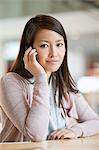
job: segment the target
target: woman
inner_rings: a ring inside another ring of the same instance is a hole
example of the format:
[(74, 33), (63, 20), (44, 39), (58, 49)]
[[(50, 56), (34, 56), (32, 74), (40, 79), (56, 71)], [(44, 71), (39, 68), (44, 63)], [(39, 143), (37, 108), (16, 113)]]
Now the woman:
[(1, 98), (0, 102), (2, 113), (2, 124), (3, 128), (1, 132), (0, 137), (1, 142), (30, 141), (36, 141), (60, 139), (83, 137), (90, 136), (99, 133), (99, 118), (95, 112), (91, 109), (83, 97), (77, 89), (68, 69), (67, 58), (67, 40), (66, 35), (62, 26), (60, 22), (54, 18), (50, 16), (42, 15), (38, 15), (28, 21), (24, 29), (20, 45), (20, 50), (17, 58), (10, 72), (1, 78), (0, 85), (0, 94)]

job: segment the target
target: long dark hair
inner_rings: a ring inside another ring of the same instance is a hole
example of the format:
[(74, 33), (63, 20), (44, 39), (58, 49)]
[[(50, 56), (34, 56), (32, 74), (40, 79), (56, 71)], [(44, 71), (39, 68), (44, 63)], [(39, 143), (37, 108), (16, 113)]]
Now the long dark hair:
[(70, 74), (68, 67), (67, 56), (67, 38), (63, 27), (59, 21), (53, 17), (52, 16), (44, 15), (37, 15), (37, 16), (32, 18), (26, 23), (22, 36), (20, 44), (20, 48), (18, 56), (15, 62), (10, 71), (18, 74), (26, 79), (32, 78), (33, 76), (32, 74), (25, 69), (23, 60), (24, 54), (27, 48), (33, 45), (36, 33), (40, 30), (42, 29), (46, 29), (54, 31), (61, 35), (64, 39), (66, 51), (65, 54), (63, 61), (59, 69), (51, 75), (53, 86), (55, 90), (55, 95), (56, 93), (57, 88), (59, 92), (59, 107), (62, 103), (62, 97), (66, 97), (64, 98), (67, 99), (66, 93), (72, 92), (77, 93), (78, 91), (77, 89), (74, 81)]

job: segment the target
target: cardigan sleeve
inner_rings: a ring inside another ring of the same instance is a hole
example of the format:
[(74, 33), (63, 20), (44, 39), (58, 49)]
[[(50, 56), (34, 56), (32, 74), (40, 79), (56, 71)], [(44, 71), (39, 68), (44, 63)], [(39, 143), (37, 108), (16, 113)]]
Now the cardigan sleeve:
[(0, 84), (0, 105), (5, 113), (9, 119), (13, 124), (23, 135), (27, 137), (31, 140), (33, 141), (37, 141), (46, 139), (48, 126), (49, 116), (49, 109), (48, 96), (49, 98), (48, 89), (48, 84), (45, 75), (41, 75), (36, 77), (36, 81), (34, 86), (33, 97), (33, 102), (31, 108), (29, 108), (29, 107), (26, 101), (27, 101), (26, 93), (25, 93), (20, 81), (14, 77), (12, 76), (5, 76), (1, 79)]
[(38, 141), (45, 140), (47, 137), (48, 132), (49, 118), (49, 92), (48, 83), (44, 76), (38, 77), (37, 75), (34, 87), (33, 97), (33, 101), (32, 106), (29, 112), (26, 122), (26, 128), (30, 136), (34, 137), (34, 141)]
[[(80, 134), (77, 134), (84, 137), (93, 135), (99, 133), (99, 117), (95, 112), (89, 105), (85, 99), (82, 94), (76, 94), (75, 98), (75, 102), (78, 115), (79, 119), (79, 122), (76, 126), (72, 127), (72, 130), (74, 130), (74, 132), (78, 132), (76, 131), (78, 130)], [(82, 134), (81, 132), (82, 129)]]

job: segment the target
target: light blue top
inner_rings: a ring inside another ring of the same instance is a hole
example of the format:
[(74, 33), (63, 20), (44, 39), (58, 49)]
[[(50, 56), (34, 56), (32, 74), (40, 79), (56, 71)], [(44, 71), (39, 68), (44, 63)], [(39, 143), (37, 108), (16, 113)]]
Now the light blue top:
[(61, 113), (61, 109), (57, 106), (55, 102), (54, 98), (53, 94), (54, 96), (54, 91), (51, 87), (50, 90), (50, 96), (49, 100), (50, 104), (50, 119), (49, 123), (48, 134), (55, 130), (60, 128), (64, 128), (66, 126), (66, 122)]
[[(50, 95), (49, 99), (50, 107), (50, 117), (48, 130), (48, 134), (52, 132), (57, 129), (66, 127), (66, 122), (61, 113), (61, 109), (56, 105), (54, 98), (54, 90), (51, 83), (52, 83), (51, 81), (49, 87), (50, 91)], [(28, 80), (31, 82), (34, 82), (34, 78), (32, 78)]]

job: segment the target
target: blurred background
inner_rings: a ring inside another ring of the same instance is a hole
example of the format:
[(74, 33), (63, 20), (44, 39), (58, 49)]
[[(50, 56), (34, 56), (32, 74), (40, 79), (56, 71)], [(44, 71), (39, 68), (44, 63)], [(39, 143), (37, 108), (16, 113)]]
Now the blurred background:
[(34, 16), (38, 14), (46, 14), (51, 15), (57, 18), (62, 24), (67, 34), (68, 40), (68, 60), (70, 71), (79, 89), (85, 96), (88, 102), (97, 113), (99, 114), (99, 0), (0, 0), (0, 77), (6, 73), (9, 69), (14, 60), (16, 59), (19, 49), (20, 40), (23, 29), (25, 24), (31, 16)]

